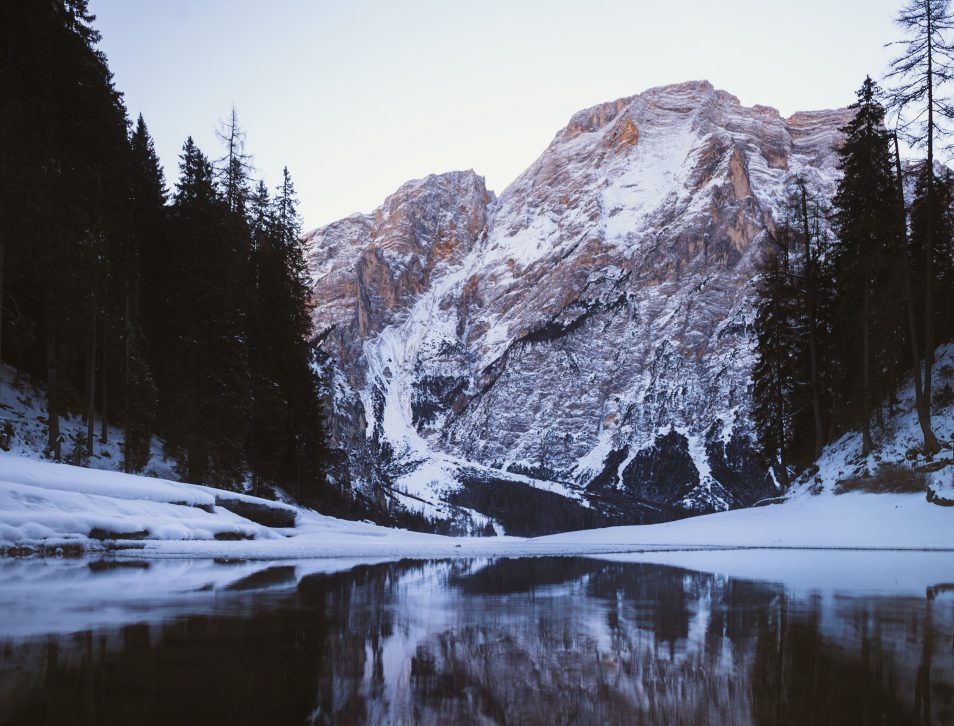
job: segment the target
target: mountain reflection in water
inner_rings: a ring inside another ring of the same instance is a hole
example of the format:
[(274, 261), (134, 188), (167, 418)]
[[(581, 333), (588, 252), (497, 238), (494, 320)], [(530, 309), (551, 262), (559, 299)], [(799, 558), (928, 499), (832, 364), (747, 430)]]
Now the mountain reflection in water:
[[(609, 562), (596, 559), (545, 557), (489, 560), (411, 561), (361, 566), (331, 574), (302, 574), (307, 568), (285, 564), (242, 569), (228, 585), (198, 588), (172, 605), (139, 600), (115, 618), (74, 632), (20, 634), (14, 623), (0, 624), (0, 724), (360, 723), (501, 724), (954, 724), (954, 596), (941, 585), (920, 595), (872, 594), (794, 588), (659, 565)], [(163, 577), (163, 563), (144, 563), (116, 574), (101, 563), (91, 563), (78, 584), (95, 589), (97, 577)]]

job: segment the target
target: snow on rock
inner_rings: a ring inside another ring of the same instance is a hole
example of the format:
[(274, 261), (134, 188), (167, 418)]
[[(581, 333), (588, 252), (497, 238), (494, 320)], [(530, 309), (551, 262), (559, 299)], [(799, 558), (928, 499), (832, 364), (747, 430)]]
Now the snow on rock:
[(298, 515), (298, 509), (292, 505), (234, 492), (200, 485), (187, 485), (190, 487), (211, 495), (216, 506), (224, 508), (247, 519), (266, 526), (285, 528), (295, 526)]
[(928, 476), (928, 482), (927, 487), (929, 500), (933, 503), (942, 506), (954, 507), (954, 466), (949, 466), (939, 471), (931, 472)]
[[(507, 480), (513, 473), (556, 484), (604, 514), (646, 521), (747, 505), (774, 492), (774, 483), (756, 458), (748, 421), (752, 356), (752, 278), (765, 233), (775, 221), (789, 181), (801, 174), (819, 193), (831, 194), (838, 179), (835, 145), (850, 114), (845, 110), (800, 113), (786, 119), (769, 107), (743, 107), (735, 97), (702, 80), (654, 89), (577, 113), (533, 165), (496, 199), (473, 172), (456, 172), (407, 183), (374, 212), (345, 219), (305, 235), (316, 300), (315, 326), (334, 372), (334, 443), (351, 452), (350, 477), (359, 486), (395, 479), (436, 459), (480, 466)], [(443, 499), (459, 485), (459, 469), (448, 465), (446, 479), (425, 481), (425, 498)], [(676, 481), (663, 480), (656, 472), (675, 466)]]
[[(818, 463), (794, 482), (785, 503), (690, 518), (665, 524), (611, 528), (543, 537), (538, 541), (556, 544), (613, 544), (623, 547), (646, 546), (690, 546), (848, 548), (859, 547), (954, 549), (954, 508), (936, 505), (954, 503), (954, 361), (954, 343), (937, 348), (932, 427), (942, 446), (941, 454), (926, 460), (920, 450), (922, 440), (916, 412), (913, 380), (907, 380), (893, 398), (891, 414), (885, 416), (884, 428), (872, 427), (876, 449), (866, 457), (861, 457), (861, 433), (849, 432), (824, 449)], [(913, 485), (919, 493), (899, 494), (863, 493), (866, 488), (893, 487), (892, 479), (907, 475), (914, 474)]]

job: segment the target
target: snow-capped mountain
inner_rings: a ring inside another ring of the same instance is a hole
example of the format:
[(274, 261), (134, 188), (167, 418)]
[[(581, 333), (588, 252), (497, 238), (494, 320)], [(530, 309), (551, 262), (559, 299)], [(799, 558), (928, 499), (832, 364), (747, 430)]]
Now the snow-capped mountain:
[(745, 505), (774, 492), (771, 478), (756, 456), (749, 419), (752, 354), (752, 280), (766, 231), (772, 228), (789, 184), (799, 174), (818, 192), (830, 196), (838, 179), (836, 145), (851, 114), (847, 109), (798, 113), (786, 119), (771, 107), (743, 107), (737, 98), (702, 81), (657, 88), (578, 112), (531, 167), (496, 198), (473, 171), (453, 172), (406, 183), (371, 214), (352, 216), (305, 235), (316, 304), (314, 322), (331, 367), (334, 443), (350, 452), (350, 477), (356, 486), (379, 488), (426, 515), (487, 526), (482, 513), (512, 532), (512, 502), (528, 496), (529, 518), (559, 502), (599, 521), (648, 521)]

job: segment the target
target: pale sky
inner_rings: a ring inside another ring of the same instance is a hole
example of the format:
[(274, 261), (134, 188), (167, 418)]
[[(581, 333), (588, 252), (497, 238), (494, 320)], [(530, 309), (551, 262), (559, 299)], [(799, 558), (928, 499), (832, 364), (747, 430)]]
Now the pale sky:
[(882, 46), (898, 36), (892, 20), (902, 0), (470, 0), (90, 0), (106, 53), (133, 120), (141, 111), (154, 137), (171, 189), (177, 175), (178, 154), (188, 134), (213, 159), (221, 153), (213, 131), (234, 103), (259, 175), (274, 187), (287, 163), (297, 186), (306, 229), (376, 207), (404, 181), (432, 173), (473, 168), (498, 194), (537, 157), (575, 111), (667, 83), (703, 79), (738, 96), (745, 105), (773, 105), (783, 113), (848, 105), (866, 73), (880, 80), (892, 52)]

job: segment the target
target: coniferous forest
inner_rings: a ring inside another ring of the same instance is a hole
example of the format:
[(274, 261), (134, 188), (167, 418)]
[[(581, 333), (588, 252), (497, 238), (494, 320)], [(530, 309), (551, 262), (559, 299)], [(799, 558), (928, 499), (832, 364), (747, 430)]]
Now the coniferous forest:
[[(924, 454), (931, 456), (942, 450), (932, 427), (932, 409), (952, 398), (950, 387), (938, 391), (933, 383), (935, 347), (954, 338), (954, 175), (936, 160), (938, 150), (949, 145), (947, 126), (954, 112), (942, 88), (954, 75), (954, 51), (948, 39), (954, 23), (948, 3), (937, 0), (911, 2), (896, 18), (904, 36), (892, 46), (897, 52), (883, 89), (869, 77), (864, 80), (851, 107), (855, 112), (839, 151), (841, 178), (834, 199), (817, 198), (800, 178), (792, 185), (786, 210), (773, 233), (759, 275), (756, 309), (757, 361), (753, 371), (755, 419), (762, 450), (785, 486), (793, 472), (808, 467), (820, 456), (822, 447), (850, 429), (862, 431), (862, 457), (877, 451), (877, 432), (894, 410), (900, 383), (912, 373)], [(901, 163), (900, 142), (924, 153), (921, 161)]]
[[(276, 484), (301, 500), (343, 513), (346, 501), (326, 477), (327, 453), (320, 400), (321, 380), (308, 316), (312, 304), (305, 271), (295, 189), (287, 168), (276, 187), (255, 178), (235, 111), (219, 130), (222, 147), (210, 156), (186, 138), (174, 182), (164, 176), (145, 119), (131, 120), (98, 42), (87, 0), (4, 3), (0, 25), (2, 103), (0, 119), (0, 359), (47, 383), (48, 458), (82, 464), (114, 425), (124, 430), (122, 470), (136, 473), (147, 463), (152, 437), (160, 436), (184, 480), (265, 493)], [(87, 424), (83, 441), (64, 440), (58, 423), (65, 416), (83, 416)]]

